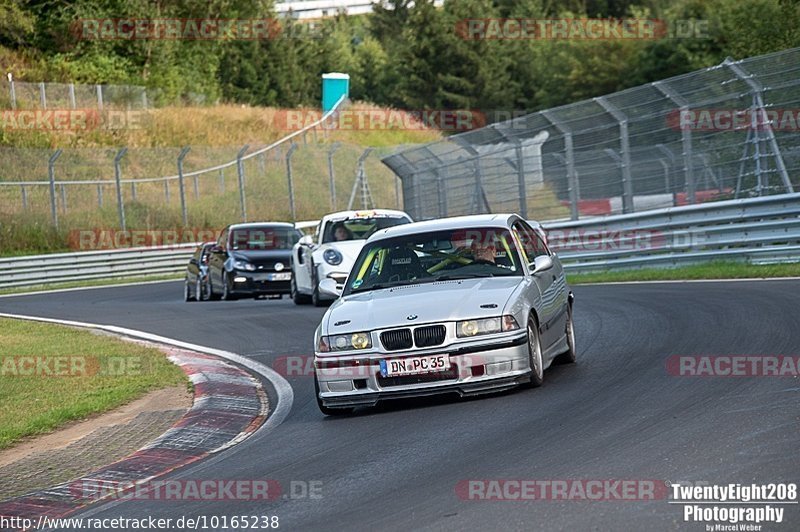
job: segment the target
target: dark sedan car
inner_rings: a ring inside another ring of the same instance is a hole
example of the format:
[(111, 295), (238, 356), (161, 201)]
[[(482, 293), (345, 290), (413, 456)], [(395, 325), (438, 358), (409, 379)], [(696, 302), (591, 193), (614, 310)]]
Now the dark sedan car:
[(216, 245), (212, 247), (209, 263), (210, 297), (229, 300), (244, 296), (268, 296), (280, 298), (284, 294), (290, 294), (291, 272), (291, 251), (294, 244), (302, 237), (302, 233), (291, 224), (274, 222), (231, 224), (221, 233)]
[(217, 244), (214, 242), (208, 242), (202, 244), (196, 249), (187, 266), (184, 287), (184, 295), (185, 301), (207, 301), (210, 297), (208, 266), (211, 249)]

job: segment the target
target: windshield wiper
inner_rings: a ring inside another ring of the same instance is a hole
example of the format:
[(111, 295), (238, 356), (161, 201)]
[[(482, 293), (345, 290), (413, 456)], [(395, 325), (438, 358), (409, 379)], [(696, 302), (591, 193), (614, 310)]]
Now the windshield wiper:
[(485, 273), (481, 274), (475, 273), (464, 273), (462, 274), (447, 274), (439, 276), (436, 279), (437, 281), (442, 280), (460, 280), (476, 278), (481, 278), (494, 277), (494, 274), (490, 273)]

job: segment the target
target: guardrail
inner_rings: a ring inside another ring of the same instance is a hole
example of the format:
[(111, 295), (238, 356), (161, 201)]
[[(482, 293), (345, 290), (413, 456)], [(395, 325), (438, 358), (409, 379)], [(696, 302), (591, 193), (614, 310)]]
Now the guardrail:
[[(733, 200), (585, 220), (543, 224), (552, 247), (557, 251), (569, 273), (645, 267), (671, 267), (717, 260), (745, 261), (755, 263), (800, 262), (800, 193), (741, 200)], [(196, 244), (182, 244), (173, 246), (65, 253), (0, 259), (0, 289), (65, 282), (181, 274)], [(319, 221), (298, 222), (297, 227), (308, 228), (315, 226)]]
[(167, 247), (135, 248), (104, 251), (87, 251), (72, 253), (63, 253), (0, 259), (0, 288), (11, 288), (69, 282), (160, 276), (179, 273), (185, 270), (187, 263), (197, 244), (180, 244)]
[(569, 272), (582, 272), (641, 267), (670, 267), (693, 264), (715, 260), (732, 260), (759, 263), (790, 262), (800, 261), (800, 193), (795, 193), (742, 200), (731, 200), (578, 221), (544, 224), (552, 246), (558, 253)]

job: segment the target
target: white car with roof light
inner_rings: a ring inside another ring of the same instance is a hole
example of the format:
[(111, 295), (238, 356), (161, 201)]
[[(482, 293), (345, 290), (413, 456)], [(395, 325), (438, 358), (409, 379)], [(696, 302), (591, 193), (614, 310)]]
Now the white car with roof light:
[(321, 280), (320, 291), (341, 296), (326, 312), (315, 334), (315, 385), (318, 404), (324, 414), (343, 413), (387, 399), (447, 393), (466, 395), (494, 392), (527, 383), (534, 387), (543, 383), (544, 371), (556, 360), (573, 363), (576, 355), (572, 310), (573, 297), (568, 287), (562, 265), (534, 227), (516, 214), (468, 216), (415, 223), (376, 232), (364, 245), (343, 288), (332, 279)]
[(330, 279), (340, 286), (344, 284), (355, 260), (367, 239), (376, 232), (393, 226), (412, 223), (409, 215), (401, 211), (382, 209), (346, 211), (329, 214), (322, 218), (314, 235), (305, 235), (292, 249), (292, 273), (291, 296), (296, 304), (312, 303), (316, 306), (320, 306), (336, 298), (335, 294), (324, 294), (319, 291), (319, 282)]

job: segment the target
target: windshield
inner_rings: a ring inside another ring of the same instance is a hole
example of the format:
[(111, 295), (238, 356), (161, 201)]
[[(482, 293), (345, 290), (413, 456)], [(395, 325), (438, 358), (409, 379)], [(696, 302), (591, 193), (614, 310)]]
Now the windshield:
[(366, 239), (379, 230), (398, 225), (410, 223), (410, 220), (405, 217), (390, 216), (377, 216), (373, 217), (359, 217), (333, 222), (328, 222), (324, 230), (323, 243), (352, 240)]
[(361, 252), (349, 278), (343, 294), (347, 294), (397, 286), (447, 280), (489, 277), (522, 275), (522, 269), (519, 255), (513, 239), (506, 228), (478, 228), (474, 229), (462, 229), (416, 234), (381, 240), (366, 246)]
[(269, 226), (253, 226), (234, 229), (231, 234), (230, 240), (231, 250), (244, 251), (289, 250), (298, 241), (301, 235), (296, 229), (292, 228)]

